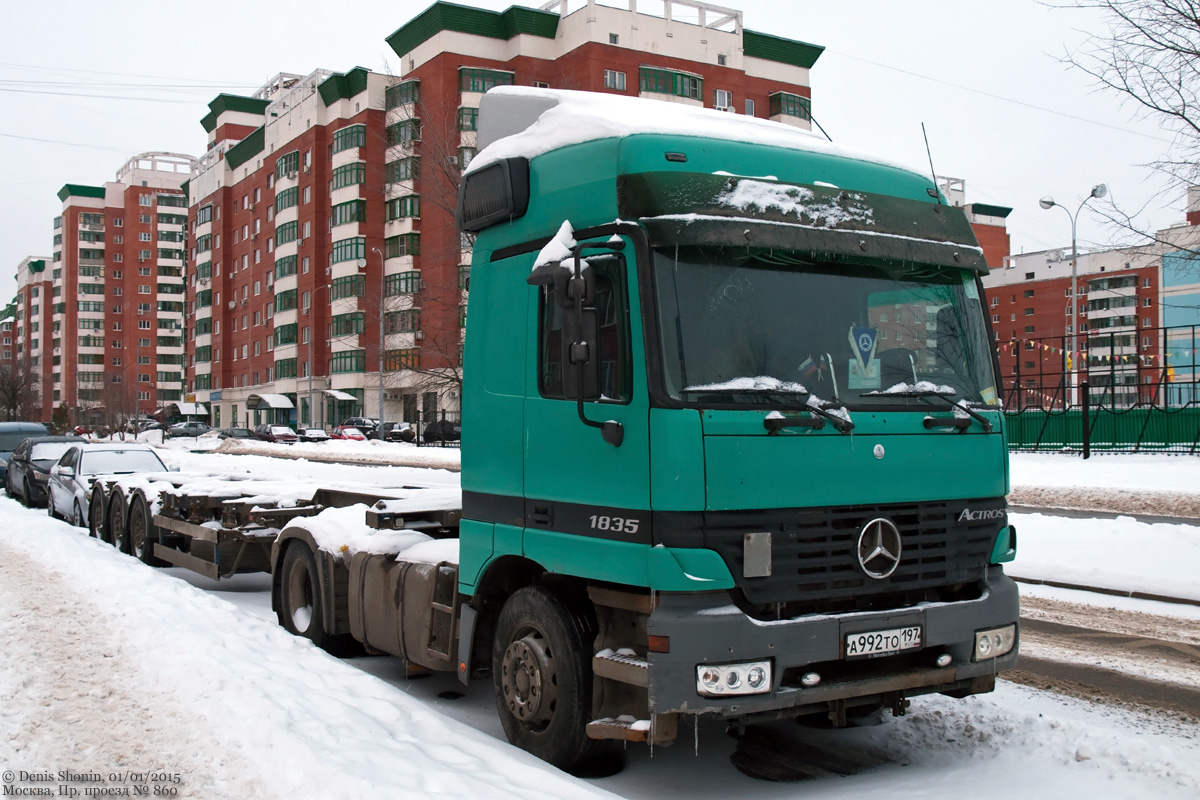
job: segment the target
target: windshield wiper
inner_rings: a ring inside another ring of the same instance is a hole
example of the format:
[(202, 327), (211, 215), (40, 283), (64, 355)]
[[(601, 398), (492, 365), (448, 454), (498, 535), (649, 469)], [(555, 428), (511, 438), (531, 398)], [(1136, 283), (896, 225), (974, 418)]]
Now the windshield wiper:
[(848, 433), (856, 427), (853, 422), (847, 418), (834, 413), (829, 409), (836, 409), (840, 410), (846, 407), (841, 404), (826, 404), (810, 400), (803, 409), (814, 415), (810, 417), (788, 417), (777, 411), (773, 411), (764, 418), (764, 426), (768, 431), (768, 436), (788, 427), (810, 427), (816, 430), (824, 428), (824, 421), (828, 420), (840, 433)]
[[(986, 433), (990, 433), (993, 429), (992, 422), (963, 403), (955, 402), (952, 398), (953, 392), (943, 392), (931, 390), (913, 390), (905, 391), (879, 391), (863, 393), (861, 397), (892, 397), (919, 398), (923, 399), (932, 397), (940, 400), (947, 404), (952, 410), (960, 410), (980, 423)], [(949, 425), (949, 421), (943, 423), (935, 420), (931, 426), (929, 422), (932, 418), (926, 418), (926, 427)]]

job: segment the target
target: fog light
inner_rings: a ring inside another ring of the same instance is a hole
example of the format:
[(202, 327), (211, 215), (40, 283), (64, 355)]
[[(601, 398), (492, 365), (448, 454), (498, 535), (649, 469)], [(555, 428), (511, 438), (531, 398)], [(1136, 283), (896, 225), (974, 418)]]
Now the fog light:
[(803, 675), (801, 679), (801, 684), (806, 687), (813, 687), (819, 685), (822, 679), (818, 673), (814, 672), (810, 672)]
[(696, 685), (697, 693), (703, 696), (715, 697), (729, 695), (741, 695), (765, 693), (771, 691), (771, 664), (768, 660), (725, 665), (698, 665), (696, 669), (697, 681)]
[(975, 639), (974, 660), (978, 661), (998, 657), (1010, 652), (1015, 644), (1016, 625), (1010, 625), (1000, 628), (992, 629), (976, 632)]
[(941, 667), (945, 667), (950, 665), (952, 658), (950, 654), (942, 654), (937, 657), (936, 662), (936, 666)]

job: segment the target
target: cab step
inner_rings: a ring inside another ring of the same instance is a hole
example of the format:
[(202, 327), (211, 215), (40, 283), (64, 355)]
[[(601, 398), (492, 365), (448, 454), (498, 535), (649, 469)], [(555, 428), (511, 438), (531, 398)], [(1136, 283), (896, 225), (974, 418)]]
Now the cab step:
[(592, 739), (603, 740), (620, 740), (632, 742), (645, 742), (649, 738), (651, 726), (650, 720), (639, 720), (631, 716), (623, 716), (616, 718), (607, 718), (595, 720), (587, 724), (586, 729), (587, 736)]
[(623, 648), (616, 651), (605, 649), (595, 654), (593, 658), (593, 672), (596, 677), (604, 678), (635, 686), (644, 688), (648, 687), (648, 662), (640, 657), (632, 650)]

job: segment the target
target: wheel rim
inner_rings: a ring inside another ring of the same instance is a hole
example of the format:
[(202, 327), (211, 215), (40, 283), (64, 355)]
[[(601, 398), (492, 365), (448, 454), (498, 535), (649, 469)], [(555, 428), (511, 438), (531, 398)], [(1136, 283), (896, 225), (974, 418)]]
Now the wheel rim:
[(517, 634), (521, 637), (512, 642), (505, 651), (501, 666), (501, 685), (504, 701), (511, 715), (532, 731), (544, 729), (552, 720), (557, 701), (557, 686), (556, 663), (548, 641), (542, 633), (535, 629), (527, 629)]
[(120, 549), (124, 549), (125, 535), (126, 526), (125, 523), (125, 510), (124, 501), (118, 497), (113, 503), (109, 521), (109, 532), (112, 544)]
[(296, 560), (289, 571), (285, 585), (286, 591), (286, 612), (295, 632), (301, 635), (307, 635), (312, 627), (313, 607), (313, 595), (311, 577), (306, 564), (301, 560)]
[(145, 506), (142, 501), (135, 501), (130, 511), (130, 518), (129, 533), (131, 554), (140, 559), (144, 559), (148, 545)]
[(94, 498), (89, 502), (89, 513), (90, 535), (99, 539), (104, 539), (103, 520), (103, 505), (101, 500)]

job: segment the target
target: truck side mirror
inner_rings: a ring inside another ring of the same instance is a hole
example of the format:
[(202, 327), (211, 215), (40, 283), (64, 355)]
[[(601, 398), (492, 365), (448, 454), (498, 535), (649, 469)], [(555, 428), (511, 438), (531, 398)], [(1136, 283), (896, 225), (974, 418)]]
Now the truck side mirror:
[(594, 308), (584, 308), (578, 313), (564, 312), (561, 336), (561, 373), (563, 377), (563, 387), (566, 398), (572, 400), (591, 400), (599, 397), (599, 361), (598, 357), (599, 323), (598, 311)]

